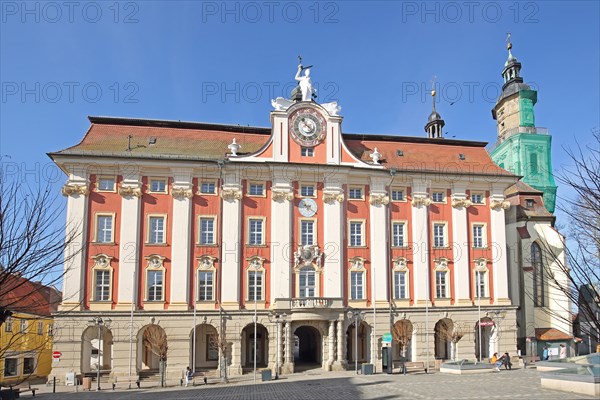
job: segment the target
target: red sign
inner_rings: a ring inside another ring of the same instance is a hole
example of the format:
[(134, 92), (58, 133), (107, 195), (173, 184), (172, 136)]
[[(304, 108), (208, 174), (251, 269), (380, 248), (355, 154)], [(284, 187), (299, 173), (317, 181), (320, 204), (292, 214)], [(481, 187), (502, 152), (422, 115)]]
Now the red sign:
[(496, 324), (492, 321), (482, 321), (481, 323), (480, 321), (480, 326), (484, 327), (485, 326), (493, 326)]
[(61, 357), (62, 353), (58, 351), (54, 351), (52, 354), (52, 357), (55, 359), (59, 359)]

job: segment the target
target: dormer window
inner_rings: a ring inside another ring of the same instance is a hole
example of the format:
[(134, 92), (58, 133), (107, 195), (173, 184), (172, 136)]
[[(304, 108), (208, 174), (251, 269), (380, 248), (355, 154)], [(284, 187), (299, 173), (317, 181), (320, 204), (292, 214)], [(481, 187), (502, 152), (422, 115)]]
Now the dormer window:
[(532, 199), (526, 199), (526, 207), (529, 208), (533, 208), (535, 204), (535, 201)]

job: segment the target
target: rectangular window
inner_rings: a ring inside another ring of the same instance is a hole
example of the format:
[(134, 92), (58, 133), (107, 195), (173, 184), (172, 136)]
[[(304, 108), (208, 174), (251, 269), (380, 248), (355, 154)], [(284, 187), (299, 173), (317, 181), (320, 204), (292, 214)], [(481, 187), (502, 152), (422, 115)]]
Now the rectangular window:
[(49, 324), (48, 327), (48, 336), (53, 336), (53, 324)]
[(483, 248), (484, 246), (484, 225), (473, 225), (473, 247), (478, 248)]
[(17, 376), (18, 374), (18, 359), (16, 358), (5, 358), (4, 363), (4, 376), (7, 377)]
[(113, 215), (98, 215), (96, 221), (96, 242), (101, 243), (111, 243), (113, 240)]
[(20, 333), (26, 333), (28, 328), (28, 321), (23, 319), (21, 319), (20, 324)]
[(29, 375), (34, 373), (35, 369), (35, 359), (32, 357), (26, 357), (25, 359), (24, 357), (23, 370), (23, 374), (25, 375)]
[(473, 204), (483, 204), (483, 194), (479, 193), (472, 193), (470, 197)]
[(263, 219), (249, 219), (249, 238), (248, 243), (251, 245), (263, 245)]
[(394, 293), (395, 299), (407, 299), (407, 293), (406, 272), (402, 271), (394, 271)]
[(163, 271), (148, 271), (148, 301), (163, 301)]
[(314, 155), (314, 148), (304, 147), (302, 147), (301, 150), (301, 156), (309, 157), (313, 157)]
[(11, 317), (8, 317), (5, 322), (4, 325), (4, 332), (13, 332), (13, 321)]
[(363, 223), (361, 222), (355, 222), (351, 221), (350, 226), (349, 245), (353, 247), (359, 246), (363, 246)]
[(263, 196), (264, 194), (264, 184), (260, 183), (250, 183), (248, 193), (251, 196)]
[(262, 284), (263, 280), (261, 271), (248, 271), (248, 291), (249, 295), (248, 297), (249, 301), (262, 301)]
[(447, 296), (446, 283), (446, 272), (444, 271), (436, 271), (435, 275), (436, 277), (436, 297), (439, 298), (446, 298)]
[(309, 268), (301, 270), (299, 276), (300, 298), (309, 298), (315, 296), (316, 280), (316, 275), (314, 270)]
[(315, 187), (312, 185), (302, 185), (301, 188), (301, 196), (304, 197), (314, 197), (315, 195)]
[(485, 282), (486, 272), (484, 271), (477, 271), (475, 272), (476, 282), (476, 296), (479, 297), (486, 297), (486, 286)]
[(200, 217), (200, 238), (199, 243), (202, 245), (211, 245), (215, 244), (215, 222), (214, 218), (208, 217)]
[(40, 321), (37, 324), (37, 334), (39, 335), (43, 335), (44, 331), (44, 323)]
[(439, 203), (444, 202), (444, 192), (441, 192), (437, 191), (432, 193), (432, 200), (433, 202), (437, 202)]
[(200, 186), (200, 193), (205, 194), (215, 194), (216, 192), (216, 186), (214, 182), (202, 182)]
[(164, 179), (152, 179), (150, 182), (150, 192), (157, 193), (166, 193), (166, 180)]
[(393, 239), (393, 246), (396, 247), (401, 247), (405, 246), (405, 233), (404, 235), (405, 229), (405, 224), (403, 223), (395, 222), (392, 224), (392, 228), (393, 232), (392, 231)]
[(404, 201), (404, 192), (403, 190), (399, 190), (395, 189), (391, 191), (391, 197), (392, 201)]
[(109, 191), (111, 192), (115, 190), (115, 179), (111, 177), (107, 178), (108, 177), (99, 177), (97, 183), (97, 191)]
[(362, 188), (350, 188), (349, 191), (349, 199), (362, 199), (363, 197), (363, 193)]
[(352, 271), (351, 274), (351, 300), (358, 300), (363, 299), (363, 280), (364, 272)]
[(308, 221), (305, 220), (301, 221), (301, 245), (311, 245), (315, 244), (315, 242), (314, 221)]
[(161, 244), (165, 243), (165, 218), (161, 216), (154, 216), (149, 218), (149, 244)]
[(213, 300), (213, 271), (200, 271), (198, 274), (199, 283), (198, 281), (198, 301), (208, 301)]
[(106, 270), (96, 270), (95, 273), (95, 292), (94, 301), (109, 301), (110, 291), (110, 271)]
[(434, 224), (434, 247), (445, 247), (446, 243), (445, 234), (445, 224)]

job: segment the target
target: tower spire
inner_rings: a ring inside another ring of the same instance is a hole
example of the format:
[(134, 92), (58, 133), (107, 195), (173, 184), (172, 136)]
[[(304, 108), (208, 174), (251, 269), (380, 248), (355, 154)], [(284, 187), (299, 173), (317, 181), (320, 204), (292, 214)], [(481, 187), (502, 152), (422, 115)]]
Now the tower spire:
[(431, 80), (432, 84), (431, 94), (432, 100), (432, 110), (429, 116), (427, 124), (425, 126), (425, 130), (428, 134), (428, 138), (443, 138), (442, 129), (445, 124), (444, 120), (441, 118), (440, 114), (436, 111), (435, 104), (435, 95), (436, 97), (435, 82), (436, 76), (434, 75)]

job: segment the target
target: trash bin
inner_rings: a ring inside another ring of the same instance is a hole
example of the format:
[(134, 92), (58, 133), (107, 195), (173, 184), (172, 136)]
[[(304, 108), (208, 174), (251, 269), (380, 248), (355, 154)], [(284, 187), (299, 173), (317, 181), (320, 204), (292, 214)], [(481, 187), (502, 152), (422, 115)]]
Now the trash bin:
[(83, 377), (82, 382), (82, 389), (90, 391), (91, 390), (91, 386), (92, 380), (90, 377)]
[(361, 373), (364, 375), (372, 375), (373, 373), (373, 365), (371, 364), (370, 364), (365, 363), (361, 364)]
[(262, 381), (268, 381), (272, 380), (272, 372), (269, 368), (269, 370), (263, 370), (261, 373)]

